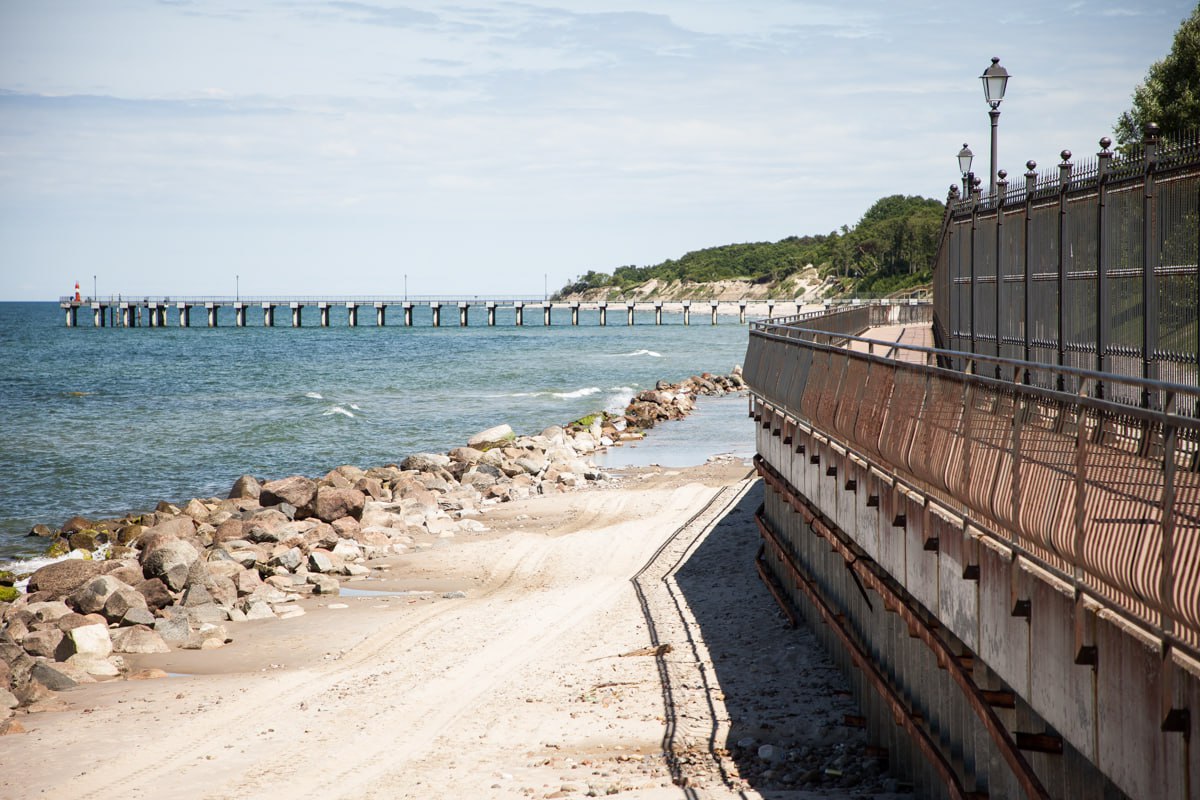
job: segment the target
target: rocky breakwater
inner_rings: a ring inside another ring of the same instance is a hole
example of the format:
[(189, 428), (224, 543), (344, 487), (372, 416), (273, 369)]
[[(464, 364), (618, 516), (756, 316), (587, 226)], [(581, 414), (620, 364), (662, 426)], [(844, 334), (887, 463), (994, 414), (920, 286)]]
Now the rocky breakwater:
[(154, 670), (132, 673), (125, 655), (169, 652), (173, 648), (209, 650), (229, 644), (239, 622), (303, 616), (302, 597), (339, 594), (342, 581), (368, 577), (371, 560), (431, 547), (436, 540), (487, 530), (480, 518), (493, 504), (579, 488), (609, 479), (588, 457), (597, 450), (634, 437), (661, 420), (683, 418), (694, 406), (696, 395), (739, 391), (743, 385), (737, 368), (731, 376), (695, 376), (675, 385), (663, 382), (634, 398), (622, 416), (599, 414), (531, 436), (517, 436), (507, 424), (487, 429), (446, 454), (418, 452), (395, 464), (367, 469), (342, 465), (317, 480), (298, 475), (265, 482), (248, 475), (238, 478), (225, 498), (194, 498), (181, 505), (161, 502), (153, 512), (102, 520), (74, 517), (56, 531), (40, 524), (29, 534), (49, 538), (48, 556), (67, 556), (27, 575), (0, 573), (0, 733), (21, 731), (16, 714), (59, 692), (98, 680), (162, 676)]
[(342, 465), (317, 480), (297, 475), (266, 482), (245, 475), (237, 480), (226, 498), (194, 498), (181, 506), (162, 502), (154, 512), (106, 520), (72, 519), (56, 532), (40, 525), (30, 534), (51, 537), (49, 553), (70, 555), (28, 575), (0, 574), (6, 593), (0, 607), (0, 728), (20, 730), (13, 713), (55, 693), (98, 680), (130, 677), (125, 654), (168, 652), (171, 648), (210, 649), (230, 643), (237, 624), (248, 620), (297, 617), (306, 613), (297, 600), (310, 595), (337, 595), (342, 581), (370, 575), (370, 560), (433, 546), (435, 540), (487, 529), (478, 518), (493, 504), (575, 488), (608, 478), (587, 458), (599, 445), (591, 435), (553, 426), (534, 436), (518, 436), (506, 424), (480, 433), (447, 454), (412, 454), (400, 464), (366, 469)]

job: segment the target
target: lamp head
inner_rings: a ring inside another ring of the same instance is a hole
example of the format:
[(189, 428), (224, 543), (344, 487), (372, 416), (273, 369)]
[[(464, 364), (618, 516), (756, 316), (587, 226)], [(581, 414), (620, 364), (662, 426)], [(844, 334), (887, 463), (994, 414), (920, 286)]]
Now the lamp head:
[(960, 173), (965, 176), (970, 172), (973, 158), (973, 154), (965, 142), (962, 149), (957, 156)]
[(1000, 65), (998, 57), (993, 57), (990, 65), (981, 76), (986, 102), (995, 110), (1004, 98), (1007, 83), (1010, 76), (1006, 69)]

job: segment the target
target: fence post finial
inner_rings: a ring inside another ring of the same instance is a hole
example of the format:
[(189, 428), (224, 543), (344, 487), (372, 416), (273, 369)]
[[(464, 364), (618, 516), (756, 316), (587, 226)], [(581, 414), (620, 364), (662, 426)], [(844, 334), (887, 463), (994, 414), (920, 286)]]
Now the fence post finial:
[(1104, 136), (1099, 140), (1099, 144), (1102, 149), (1098, 154), (1098, 177), (1101, 181), (1107, 176), (1110, 167), (1113, 154), (1110, 148), (1112, 141), (1110, 137)]
[(1150, 122), (1143, 126), (1143, 151), (1145, 164), (1147, 169), (1151, 169), (1156, 160), (1157, 149), (1160, 143), (1160, 128), (1156, 123)]
[(1062, 161), (1059, 166), (1060, 174), (1060, 189), (1064, 190), (1069, 187), (1072, 169), (1072, 165), (1070, 161), (1072, 154), (1070, 150), (1063, 149), (1060, 154)]
[(1025, 184), (1027, 198), (1032, 197), (1036, 187), (1037, 174), (1036, 171), (1037, 163), (1033, 160), (1028, 160), (1026, 164), (1027, 171), (1024, 175), (1026, 183)]
[(1007, 189), (1008, 185), (1007, 176), (1008, 174), (1006, 170), (1000, 169), (997, 173), (997, 180), (996, 184), (997, 188), (996, 199), (997, 206), (1003, 206), (1007, 195)]

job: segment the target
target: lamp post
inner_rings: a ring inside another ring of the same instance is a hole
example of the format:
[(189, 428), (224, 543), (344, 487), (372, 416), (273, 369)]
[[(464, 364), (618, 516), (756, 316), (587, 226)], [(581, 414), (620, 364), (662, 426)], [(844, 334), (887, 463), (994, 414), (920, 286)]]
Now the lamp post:
[(997, 154), (997, 138), (998, 120), (1000, 115), (999, 106), (1004, 98), (1007, 82), (1010, 76), (1004, 67), (1000, 66), (998, 57), (993, 57), (990, 65), (981, 76), (986, 101), (990, 107), (989, 115), (991, 122), (991, 160), (989, 178), (989, 195), (994, 195), (996, 186)]
[(235, 275), (235, 301), (240, 302), (240, 274)]
[(958, 163), (963, 182), (963, 198), (969, 200), (971, 196), (971, 188), (973, 184), (974, 176), (971, 170), (973, 158), (973, 153), (965, 142), (957, 157)]

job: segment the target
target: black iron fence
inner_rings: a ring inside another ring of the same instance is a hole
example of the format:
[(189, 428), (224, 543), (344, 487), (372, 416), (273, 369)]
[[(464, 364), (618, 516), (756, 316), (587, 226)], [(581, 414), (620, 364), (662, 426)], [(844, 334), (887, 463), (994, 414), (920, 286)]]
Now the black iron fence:
[[(1200, 255), (1200, 133), (1163, 141), (1151, 125), (1142, 144), (1124, 155), (1114, 154), (1106, 137), (1095, 159), (1075, 164), (1066, 150), (1056, 170), (1038, 175), (1031, 160), (1023, 182), (1008, 182), (1003, 171), (994, 196), (961, 198), (953, 188), (934, 272), (935, 338), (940, 348), (1194, 386), (1198, 381), (1200, 282), (1196, 276)], [(1162, 393), (1127, 396), (1131, 385), (1097, 380), (1088, 391), (1126, 403), (1162, 408)], [(1068, 372), (1032, 369), (1019, 379), (1031, 384), (1077, 392), (1082, 384)], [(959, 358), (946, 366), (967, 369), (966, 360)]]

